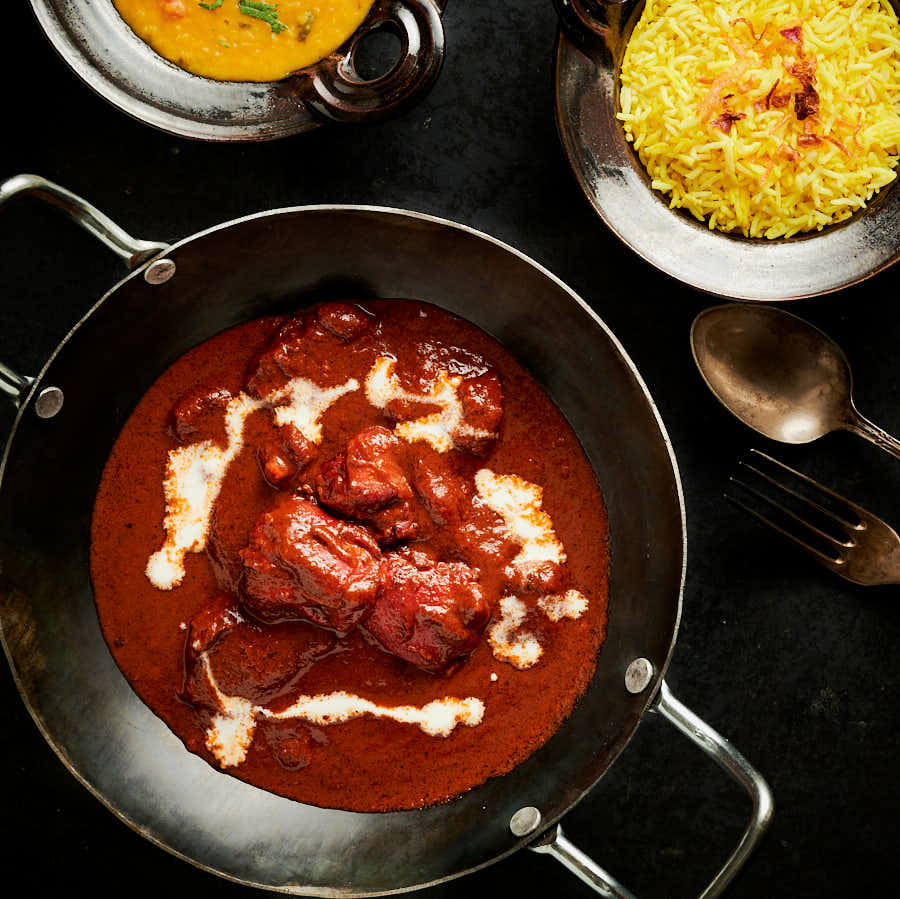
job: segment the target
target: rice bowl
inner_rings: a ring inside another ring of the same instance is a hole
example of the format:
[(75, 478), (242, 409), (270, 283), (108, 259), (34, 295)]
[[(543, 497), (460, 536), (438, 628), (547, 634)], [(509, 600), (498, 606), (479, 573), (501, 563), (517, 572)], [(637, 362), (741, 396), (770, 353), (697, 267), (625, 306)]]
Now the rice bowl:
[(727, 0), (649, 0), (626, 48), (621, 70), (619, 119), (648, 173), (653, 188), (668, 195), (670, 207), (684, 209), (713, 229), (754, 237), (777, 238), (817, 230), (849, 218), (895, 178), (900, 150), (900, 25), (888, 0)]

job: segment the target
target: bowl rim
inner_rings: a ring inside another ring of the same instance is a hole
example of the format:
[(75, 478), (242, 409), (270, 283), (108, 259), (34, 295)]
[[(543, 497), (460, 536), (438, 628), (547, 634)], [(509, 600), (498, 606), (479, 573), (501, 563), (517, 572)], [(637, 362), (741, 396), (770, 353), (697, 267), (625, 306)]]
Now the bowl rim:
[[(627, 0), (620, 15), (610, 15), (601, 38), (572, 32), (569, 20), (558, 29), (554, 65), (556, 126), (568, 163), (591, 206), (613, 233), (640, 257), (676, 280), (714, 296), (761, 302), (790, 301), (828, 294), (861, 282), (892, 266), (900, 257), (900, 189), (896, 180), (879, 191), (864, 208), (849, 219), (815, 232), (772, 240), (731, 235), (714, 230), (682, 210), (670, 209), (664, 195), (652, 189), (646, 172), (615, 116), (618, 111), (619, 58), (630, 30), (642, 10), (643, 0)], [(586, 121), (602, 130), (602, 135), (584, 125)], [(891, 0), (896, 9), (900, 0)]]
[[(277, 82), (219, 81), (190, 73), (163, 57), (139, 37), (122, 18), (112, 0), (83, 5), (66, 0), (30, 0), (33, 13), (52, 46), (67, 65), (96, 94), (132, 118), (165, 133), (194, 140), (232, 143), (265, 141), (313, 131), (328, 123), (329, 115), (318, 113), (304, 99), (308, 84), (335, 70), (344, 73), (359, 38), (380, 2), (375, 0), (365, 19), (339, 47), (314, 64)], [(438, 16), (443, 13), (447, 0), (415, 0), (420, 6), (436, 8)], [(434, 51), (422, 60), (422, 70), (435, 66)], [(436, 55), (437, 70), (443, 55), (443, 46)], [(376, 82), (356, 82), (365, 87)], [(319, 100), (312, 90), (310, 100)]]

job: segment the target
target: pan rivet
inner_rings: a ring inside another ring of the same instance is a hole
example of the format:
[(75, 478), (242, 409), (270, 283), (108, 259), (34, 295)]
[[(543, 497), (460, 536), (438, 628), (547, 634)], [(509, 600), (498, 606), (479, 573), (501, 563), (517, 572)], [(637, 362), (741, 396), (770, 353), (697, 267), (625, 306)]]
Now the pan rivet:
[(59, 388), (54, 386), (44, 388), (39, 392), (35, 401), (35, 411), (39, 418), (46, 419), (54, 417), (62, 408), (64, 399), (63, 391)]
[(154, 260), (148, 265), (144, 272), (144, 278), (146, 282), (152, 285), (160, 285), (170, 280), (175, 273), (176, 269), (176, 264), (172, 259), (166, 258)]
[(644, 691), (650, 683), (653, 677), (654, 672), (652, 663), (647, 659), (642, 657), (634, 660), (628, 665), (625, 674), (625, 684), (627, 691), (633, 694), (638, 694)]
[(535, 807), (523, 807), (516, 812), (512, 817), (509, 825), (510, 829), (514, 836), (523, 837), (534, 832), (540, 825), (542, 817), (540, 811)]

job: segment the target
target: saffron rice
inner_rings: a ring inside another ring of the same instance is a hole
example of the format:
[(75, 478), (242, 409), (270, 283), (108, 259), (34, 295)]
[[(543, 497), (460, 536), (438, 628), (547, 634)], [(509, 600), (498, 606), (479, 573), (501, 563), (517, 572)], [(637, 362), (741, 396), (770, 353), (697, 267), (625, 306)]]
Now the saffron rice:
[(651, 179), (652, 188), (670, 195), (670, 207), (682, 207), (713, 229), (739, 232), (749, 237), (777, 238), (820, 229), (849, 218), (896, 176), (900, 146), (900, 25), (889, 0), (649, 0), (626, 48), (621, 72), (620, 119)]

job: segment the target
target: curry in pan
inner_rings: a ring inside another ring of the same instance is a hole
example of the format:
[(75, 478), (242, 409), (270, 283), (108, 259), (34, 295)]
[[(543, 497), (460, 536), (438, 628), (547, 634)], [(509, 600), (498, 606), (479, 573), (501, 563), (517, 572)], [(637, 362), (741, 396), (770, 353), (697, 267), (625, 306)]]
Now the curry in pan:
[(604, 504), (593, 471), (573, 431), (537, 382), (491, 336), (433, 305), (400, 300), (321, 304), (294, 315), (251, 321), (215, 336), (178, 359), (147, 391), (118, 437), (102, 476), (92, 519), (91, 572), (102, 629), (119, 667), (141, 697), (185, 743), (212, 765), (264, 789), (307, 803), (361, 811), (408, 809), (446, 800), (516, 766), (548, 740), (570, 712), (592, 677), (606, 622), (608, 537)]

